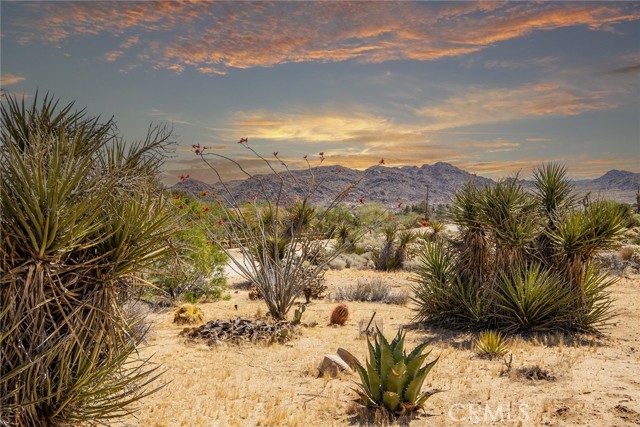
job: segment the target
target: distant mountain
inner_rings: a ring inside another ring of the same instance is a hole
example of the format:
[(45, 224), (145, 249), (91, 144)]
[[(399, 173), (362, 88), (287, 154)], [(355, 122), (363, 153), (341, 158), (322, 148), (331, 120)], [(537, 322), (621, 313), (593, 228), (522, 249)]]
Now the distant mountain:
[(601, 177), (591, 180), (577, 182), (575, 186), (582, 187), (590, 187), (594, 189), (601, 190), (632, 191), (636, 191), (640, 185), (640, 173), (635, 173), (627, 171), (617, 170), (614, 169), (609, 171)]
[(574, 184), (575, 191), (580, 197), (590, 192), (592, 200), (598, 198), (615, 200), (622, 203), (634, 204), (636, 201), (636, 193), (640, 184), (640, 173), (635, 173), (627, 171), (616, 170), (612, 170), (598, 178), (591, 180), (576, 181)]
[[(322, 166), (314, 169), (314, 178), (318, 187), (311, 200), (315, 203), (326, 205), (349, 185), (355, 184), (346, 200), (354, 204), (360, 198), (389, 205), (402, 201), (406, 203), (418, 203), (424, 200), (428, 190), (430, 203), (434, 205), (448, 203), (456, 190), (470, 182), (478, 186), (493, 185), (493, 180), (472, 174), (445, 162), (439, 162), (432, 165), (394, 167), (376, 166), (360, 171), (340, 166)], [(640, 182), (640, 174), (626, 171), (613, 170), (596, 179), (574, 182), (576, 192), (580, 197), (590, 191), (593, 198), (600, 197), (631, 203), (635, 202), (635, 193)], [(268, 175), (258, 175), (242, 181), (231, 181), (226, 184), (238, 200), (248, 200), (261, 193), (261, 185), (273, 200), (277, 195), (278, 179), (273, 173)], [(284, 175), (294, 190), (294, 194), (285, 195), (290, 199), (304, 195), (311, 180), (310, 170), (298, 170)], [(219, 183), (211, 185), (200, 181), (190, 179), (175, 185), (171, 189), (197, 194), (203, 191), (214, 191), (219, 192), (223, 189)], [(523, 181), (524, 187), (531, 188), (531, 182)]]

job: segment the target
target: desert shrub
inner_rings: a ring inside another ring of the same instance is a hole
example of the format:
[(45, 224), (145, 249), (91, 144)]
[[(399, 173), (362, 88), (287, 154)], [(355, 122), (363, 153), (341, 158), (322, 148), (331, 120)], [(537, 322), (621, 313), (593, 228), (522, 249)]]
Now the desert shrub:
[(204, 216), (212, 217), (210, 206), (183, 196), (172, 200), (174, 208), (181, 215), (180, 229), (169, 241), (172, 250), (171, 256), (167, 257), (157, 266), (152, 281), (162, 296), (166, 296), (173, 302), (181, 301), (195, 302), (203, 298), (216, 300), (223, 298), (224, 292), (228, 287), (224, 274), (224, 266), (228, 259), (217, 243), (210, 239)]
[(620, 249), (619, 248), (618, 255), (623, 261), (630, 261), (632, 258), (635, 252), (633, 248), (629, 247), (624, 247)]
[(566, 178), (566, 168), (553, 163), (540, 166), (534, 173), (535, 191), (529, 195), (516, 178), (507, 179), (481, 189), (469, 185), (456, 192), (447, 217), (461, 231), (456, 238), (426, 243), (419, 259), (422, 265), (417, 269), (413, 289), (417, 320), (463, 328), (497, 327), (512, 331), (529, 331), (561, 329), (595, 331), (611, 319), (611, 303), (607, 289), (613, 282), (602, 273), (594, 259), (598, 251), (613, 248), (625, 225), (623, 213), (616, 203), (596, 200), (580, 206), (573, 197), (571, 184)]
[(334, 301), (350, 301), (373, 302), (380, 302), (392, 304), (403, 305), (408, 301), (408, 293), (400, 291), (394, 291), (388, 283), (381, 279), (375, 279), (367, 281), (362, 281), (358, 280), (356, 285), (351, 285), (337, 288), (333, 294)]
[[(223, 189), (213, 197), (224, 207), (219, 217), (209, 223), (211, 229), (210, 238), (220, 244), (224, 251), (229, 251), (222, 243), (229, 242), (239, 249), (246, 262), (231, 256), (231, 260), (239, 274), (257, 287), (274, 319), (284, 320), (295, 301), (333, 259), (345, 251), (346, 244), (332, 244), (340, 227), (335, 227), (333, 232), (320, 240), (314, 230), (334, 209), (338, 209), (352, 186), (337, 191), (334, 198), (325, 209), (320, 210), (312, 205), (311, 200), (324, 183), (315, 176), (316, 167), (307, 161), (308, 168), (304, 177), (291, 174), (285, 162), (274, 152), (272, 161), (266, 158), (253, 149), (246, 137), (238, 141), (249, 153), (263, 163), (271, 173), (270, 177), (252, 175), (235, 160), (217, 152), (195, 145), (194, 150), (211, 169)], [(250, 200), (242, 200), (227, 186), (218, 170), (224, 162), (229, 162), (255, 183), (255, 194)], [(350, 240), (355, 240), (366, 231), (365, 227), (349, 226)], [(322, 248), (322, 259), (314, 259), (310, 267), (307, 259), (309, 254)], [(324, 154), (320, 152), (318, 166), (324, 161)], [(299, 198), (297, 192), (302, 187), (305, 194)]]
[(492, 360), (497, 357), (503, 357), (508, 351), (505, 338), (502, 333), (491, 330), (480, 332), (474, 344), (474, 350), (478, 356)]
[[(318, 272), (314, 271), (313, 265), (309, 264), (300, 269), (299, 272), (303, 277), (298, 279), (306, 284), (302, 289), (306, 304), (310, 303), (312, 299), (320, 299), (324, 298), (324, 294), (327, 290), (327, 286), (325, 284), (324, 271)], [(304, 277), (306, 276), (312, 276), (310, 277)]]
[(204, 314), (201, 308), (194, 304), (186, 303), (177, 308), (174, 315), (173, 323), (180, 325), (184, 325), (186, 324), (191, 325), (205, 321), (204, 320)]
[(169, 251), (168, 242), (175, 230), (174, 215), (162, 195), (157, 179), (164, 152), (169, 146), (170, 130), (164, 127), (150, 128), (147, 138), (140, 143), (126, 144), (120, 138), (113, 122), (88, 117), (83, 111), (73, 112), (73, 103), (62, 107), (48, 95), (41, 102), (36, 95), (30, 108), (9, 96), (1, 106), (0, 173), (2, 179), (0, 233), (4, 238), (2, 243), (0, 301), (0, 424), (16, 426), (55, 426), (108, 424), (132, 412), (131, 404), (152, 391), (145, 387), (157, 377), (156, 367), (139, 358), (136, 351), (146, 329), (122, 307), (137, 296), (137, 289), (146, 283), (141, 276)]
[(427, 399), (439, 391), (433, 390), (421, 393), (422, 386), (428, 374), (438, 359), (424, 364), (430, 353), (423, 353), (427, 343), (421, 344), (408, 354), (404, 349), (405, 334), (400, 330), (390, 344), (379, 330), (373, 343), (368, 339), (369, 356), (364, 366), (358, 363), (356, 367), (361, 380), (360, 387), (357, 391), (361, 403), (368, 408), (375, 409), (382, 408), (392, 415), (408, 415), (422, 408)]

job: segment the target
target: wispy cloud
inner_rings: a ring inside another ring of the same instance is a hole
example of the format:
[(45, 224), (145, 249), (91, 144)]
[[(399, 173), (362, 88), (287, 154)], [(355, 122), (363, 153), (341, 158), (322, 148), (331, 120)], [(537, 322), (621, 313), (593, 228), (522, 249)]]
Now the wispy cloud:
[(4, 74), (0, 76), (0, 85), (2, 86), (6, 86), (16, 84), (21, 82), (25, 80), (25, 77), (13, 74)]
[(543, 143), (550, 142), (550, 140), (549, 138), (537, 137), (530, 137), (525, 139), (527, 140), (525, 141), (532, 142), (538, 142)]
[[(58, 43), (75, 36), (106, 33), (125, 38), (118, 49), (103, 55), (106, 60), (117, 60), (121, 52), (136, 47), (139, 51), (138, 59), (179, 73), (190, 67), (207, 74), (225, 74), (231, 69), (274, 66), (282, 63), (357, 61), (365, 63), (377, 63), (399, 60), (427, 61), (473, 53), (500, 42), (524, 36), (534, 32), (574, 26), (585, 26), (594, 30), (606, 30), (618, 23), (640, 19), (640, 11), (635, 3), (545, 3), (457, 2), (445, 3), (397, 2), (391, 7), (385, 2), (276, 2), (272, 3), (162, 1), (158, 2), (94, 2), (27, 4), (39, 18), (13, 22), (8, 33), (23, 43), (40, 40)], [(497, 62), (485, 64), (489, 67), (515, 67), (514, 63)]]
[(554, 56), (547, 56), (543, 57), (539, 57), (525, 60), (522, 59), (518, 60), (486, 60), (483, 65), (487, 69), (492, 69), (501, 68), (511, 70), (515, 70), (531, 68), (533, 66), (547, 69), (557, 62), (559, 58)]
[(456, 146), (465, 149), (472, 149), (470, 150), (480, 149), (484, 153), (491, 153), (510, 152), (515, 150), (521, 147), (521, 143), (507, 140), (503, 139), (495, 139), (497, 140), (485, 141), (469, 141), (456, 144)]
[(546, 116), (574, 116), (590, 111), (613, 109), (618, 105), (612, 99), (613, 92), (601, 90), (592, 90), (566, 86), (554, 83), (538, 83), (512, 88), (496, 88), (490, 87), (470, 88), (466, 91), (461, 91), (440, 103), (420, 109), (418, 114), (430, 120), (429, 129), (435, 130), (461, 127), (480, 124), (504, 122)]
[(610, 74), (632, 74), (639, 73), (640, 71), (640, 62), (639, 64), (635, 64), (622, 67), (613, 70), (608, 73)]

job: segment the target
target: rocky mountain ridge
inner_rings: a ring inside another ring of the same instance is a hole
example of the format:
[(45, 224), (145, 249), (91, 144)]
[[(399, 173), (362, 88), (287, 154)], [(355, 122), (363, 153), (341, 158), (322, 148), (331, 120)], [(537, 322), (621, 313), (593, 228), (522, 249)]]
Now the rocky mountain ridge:
[[(399, 203), (421, 203), (429, 195), (430, 205), (448, 204), (456, 189), (470, 182), (478, 186), (493, 185), (495, 181), (491, 179), (472, 174), (445, 162), (439, 162), (431, 165), (392, 167), (377, 165), (362, 171), (339, 166), (321, 166), (313, 169), (313, 178), (309, 170), (298, 170), (283, 174), (284, 179), (288, 179), (293, 193), (285, 196), (291, 198), (306, 194), (312, 179), (318, 185), (311, 199), (316, 204), (327, 205), (347, 187), (353, 185), (345, 200), (356, 204), (360, 199), (379, 202), (386, 205)], [(576, 194), (581, 197), (590, 192), (590, 198), (607, 198), (627, 203), (634, 203), (636, 191), (640, 185), (640, 174), (627, 171), (611, 170), (602, 176), (592, 180), (573, 181)], [(227, 185), (237, 200), (251, 199), (261, 192), (261, 184), (272, 199), (277, 196), (279, 178), (273, 174), (254, 176), (245, 180), (227, 182)], [(170, 189), (195, 194), (205, 191), (222, 192), (221, 184), (210, 184), (191, 179), (174, 184)], [(525, 187), (532, 187), (531, 181), (523, 181)]]

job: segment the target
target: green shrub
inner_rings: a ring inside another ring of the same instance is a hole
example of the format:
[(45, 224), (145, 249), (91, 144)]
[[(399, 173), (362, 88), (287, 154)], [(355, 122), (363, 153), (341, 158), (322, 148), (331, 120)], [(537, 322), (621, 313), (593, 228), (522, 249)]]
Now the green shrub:
[(2, 179), (0, 233), (3, 237), (1, 262), (0, 311), (0, 417), (3, 424), (15, 426), (60, 426), (107, 423), (132, 412), (131, 404), (152, 391), (146, 387), (159, 375), (147, 360), (140, 359), (136, 351), (146, 329), (122, 307), (136, 296), (136, 289), (145, 283), (141, 275), (169, 252), (168, 242), (175, 230), (174, 217), (160, 191), (157, 179), (163, 151), (167, 149), (170, 133), (165, 127), (151, 128), (148, 136), (142, 143), (126, 145), (118, 136), (113, 122), (88, 117), (82, 112), (72, 112), (73, 103), (62, 107), (48, 96), (40, 103), (36, 95), (30, 108), (9, 96), (0, 108), (2, 125), (0, 137), (0, 174)]
[(194, 303), (201, 299), (219, 299), (223, 298), (228, 285), (224, 276), (224, 266), (228, 258), (216, 242), (210, 239), (204, 219), (192, 220), (193, 213), (202, 211), (199, 204), (183, 199), (174, 202), (174, 209), (182, 205), (183, 209), (175, 209), (183, 215), (179, 231), (169, 240), (173, 250), (170, 256), (164, 259), (156, 266), (156, 270), (152, 280), (156, 287), (173, 302), (181, 300)]

